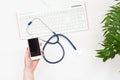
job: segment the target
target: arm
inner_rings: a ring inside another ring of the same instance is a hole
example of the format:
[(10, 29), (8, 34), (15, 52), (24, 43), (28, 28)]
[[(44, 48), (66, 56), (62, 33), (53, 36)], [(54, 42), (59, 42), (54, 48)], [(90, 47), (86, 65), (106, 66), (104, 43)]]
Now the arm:
[(39, 61), (40, 60), (31, 60), (30, 55), (29, 49), (27, 48), (25, 57), (24, 61), (25, 65), (24, 70), (23, 80), (34, 80), (34, 72), (37, 65)]

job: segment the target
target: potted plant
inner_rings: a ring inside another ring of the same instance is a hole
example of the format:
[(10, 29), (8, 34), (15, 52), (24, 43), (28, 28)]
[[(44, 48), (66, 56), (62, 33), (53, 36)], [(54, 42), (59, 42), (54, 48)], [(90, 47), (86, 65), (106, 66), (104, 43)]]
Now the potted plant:
[(102, 58), (104, 62), (109, 59), (113, 59), (117, 54), (120, 55), (120, 1), (118, 1), (117, 4), (114, 5), (110, 7), (110, 9), (105, 16), (105, 17), (102, 22), (103, 24), (102, 31), (103, 29), (104, 35), (103, 33), (104, 38), (103, 42), (101, 44), (103, 47), (103, 49), (101, 49), (97, 50), (97, 57)]

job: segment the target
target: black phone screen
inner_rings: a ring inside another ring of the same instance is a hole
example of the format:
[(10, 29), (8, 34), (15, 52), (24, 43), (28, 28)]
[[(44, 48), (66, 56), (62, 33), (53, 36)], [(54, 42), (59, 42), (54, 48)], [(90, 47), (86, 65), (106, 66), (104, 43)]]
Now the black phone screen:
[(32, 39), (28, 39), (29, 48), (30, 48), (31, 57), (37, 56), (42, 54), (40, 52), (39, 42), (38, 38), (34, 38)]

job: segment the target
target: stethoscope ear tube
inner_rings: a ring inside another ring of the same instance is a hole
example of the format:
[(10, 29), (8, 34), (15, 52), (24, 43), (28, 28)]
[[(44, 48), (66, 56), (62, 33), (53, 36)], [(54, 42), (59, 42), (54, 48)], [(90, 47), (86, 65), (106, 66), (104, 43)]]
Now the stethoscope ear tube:
[[(53, 31), (51, 30), (53, 29), (49, 28), (49, 26), (43, 22), (40, 18), (34, 18), (33, 20), (29, 22), (27, 28), (26, 29), (28, 34), (30, 35), (32, 34), (28, 33), (28, 29), (30, 25), (31, 25), (33, 21), (37, 19), (38, 20), (43, 24), (45, 25), (45, 27), (49, 29), (53, 34), (46, 42), (45, 40), (45, 43), (42, 49), (43, 50), (42, 54), (45, 61), (51, 64), (55, 64), (60, 62), (64, 57), (65, 55), (65, 51), (63, 46), (59, 41), (59, 37), (62, 37), (66, 39), (71, 45), (74, 49), (75, 51), (76, 49), (76, 48), (70, 40), (71, 39), (68, 39), (65, 35), (61, 34), (57, 34)], [(46, 53), (45, 55), (45, 49), (48, 44), (55, 45), (55, 44), (59, 44), (60, 48), (61, 47), (63, 54), (62, 52), (62, 56), (59, 60), (55, 61), (50, 61), (45, 57)], [(51, 41), (53, 38), (57, 38), (58, 39), (54, 42), (51, 42)]]

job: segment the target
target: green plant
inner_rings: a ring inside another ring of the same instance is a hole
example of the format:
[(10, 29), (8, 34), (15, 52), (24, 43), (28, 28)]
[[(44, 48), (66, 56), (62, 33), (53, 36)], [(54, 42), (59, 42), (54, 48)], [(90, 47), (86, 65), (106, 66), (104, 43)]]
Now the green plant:
[(120, 2), (118, 2), (118, 3), (110, 7), (110, 9), (106, 15), (103, 21), (101, 22), (104, 24), (102, 28), (103, 32), (104, 32), (103, 37), (104, 35), (104, 39), (102, 43), (101, 44), (103, 47), (103, 49), (97, 50), (97, 57), (102, 58), (104, 62), (109, 59), (112, 59), (116, 56), (114, 55), (120, 54)]

